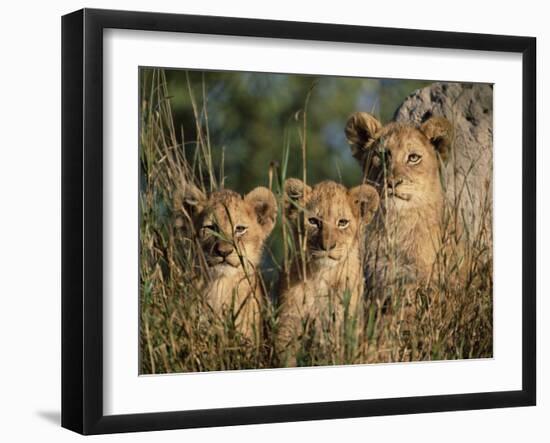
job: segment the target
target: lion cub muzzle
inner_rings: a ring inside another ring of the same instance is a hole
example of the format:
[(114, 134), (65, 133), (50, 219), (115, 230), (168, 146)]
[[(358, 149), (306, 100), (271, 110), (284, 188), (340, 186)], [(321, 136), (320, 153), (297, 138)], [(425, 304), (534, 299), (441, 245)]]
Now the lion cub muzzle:
[(338, 231), (326, 223), (325, 224), (321, 224), (317, 232), (311, 236), (309, 243), (309, 247), (311, 258), (315, 260), (323, 259), (327, 259), (335, 261), (339, 261), (342, 257), (342, 247), (337, 247), (338, 243)]
[(210, 265), (214, 266), (227, 264), (233, 267), (237, 267), (241, 264), (239, 258), (235, 252), (235, 248), (230, 242), (220, 241), (215, 243), (212, 252), (212, 257), (210, 261)]

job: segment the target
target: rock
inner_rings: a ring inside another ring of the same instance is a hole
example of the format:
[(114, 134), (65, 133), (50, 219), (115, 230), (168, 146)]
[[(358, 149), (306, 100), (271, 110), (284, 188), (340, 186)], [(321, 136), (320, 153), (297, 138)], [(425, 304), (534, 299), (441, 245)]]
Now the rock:
[(432, 116), (444, 116), (454, 125), (454, 136), (453, 155), (444, 170), (444, 182), (448, 199), (455, 202), (457, 197), (471, 222), (477, 225), (475, 218), (479, 218), (481, 208), (492, 208), (493, 146), (493, 87), (489, 84), (459, 83), (435, 83), (411, 94), (396, 111), (394, 121), (420, 124)]

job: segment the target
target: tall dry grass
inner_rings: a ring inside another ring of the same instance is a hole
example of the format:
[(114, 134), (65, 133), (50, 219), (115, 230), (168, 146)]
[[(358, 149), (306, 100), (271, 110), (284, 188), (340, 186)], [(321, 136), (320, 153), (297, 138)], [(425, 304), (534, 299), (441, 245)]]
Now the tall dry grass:
[[(297, 257), (303, 257), (305, 245), (304, 236), (292, 234), (292, 228), (279, 209), (277, 225), (265, 248), (262, 272), (267, 301), (262, 309), (262, 330), (257, 341), (243, 337), (235, 326), (235, 315), (231, 309), (223, 318), (215, 317), (202, 298), (201, 285), (210, 278), (191, 218), (179, 201), (178, 190), (186, 183), (192, 183), (206, 194), (223, 186), (225, 174), (238, 173), (224, 170), (223, 157), (220, 164), (213, 165), (212, 152), (216, 145), (209, 135), (206, 87), (196, 92), (188, 82), (197, 136), (188, 141), (174, 124), (166, 81), (163, 70), (143, 70), (141, 80), (140, 155), (140, 373), (144, 374), (280, 367), (289, 362), (277, 356), (274, 349), (278, 323), (276, 292), (278, 276), (285, 274)], [(342, 303), (345, 318), (337, 325), (312, 326), (318, 319), (306, 319), (298, 332), (300, 342), (295, 365), (302, 366), (479, 358), (492, 356), (492, 259), (491, 202), (488, 196), (466, 220), (455, 193), (449, 200), (443, 225), (443, 237), (446, 244), (463, 244), (461, 248), (444, 248), (439, 255), (430, 284), (413, 286), (394, 280), (385, 282), (385, 293), (383, 297), (366, 294), (360, 312), (350, 312), (346, 304), (349, 297), (342, 293), (334, 303)], [(265, 166), (265, 183), (276, 195), (282, 208), (282, 186), (287, 174), (288, 162), (307, 157), (307, 97), (303, 110), (294, 116), (300, 137), (299, 154), (293, 151), (288, 134), (282, 136), (280, 158)], [(455, 228), (459, 221), (475, 228), (458, 232)], [(464, 269), (467, 279), (454, 278), (458, 268)], [(283, 243), (282, 252), (276, 253), (275, 242)], [(307, 171), (304, 167), (302, 180), (307, 180)], [(479, 218), (473, 224), (471, 216)]]

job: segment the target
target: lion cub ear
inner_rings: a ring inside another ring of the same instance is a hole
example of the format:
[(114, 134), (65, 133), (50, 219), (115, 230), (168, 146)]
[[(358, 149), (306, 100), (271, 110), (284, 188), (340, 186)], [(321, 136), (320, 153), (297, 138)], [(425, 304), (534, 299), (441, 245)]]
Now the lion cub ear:
[(364, 112), (356, 112), (349, 117), (346, 126), (345, 131), (346, 137), (353, 155), (356, 159), (362, 162), (363, 156), (367, 148), (367, 144), (375, 138), (377, 132), (382, 128), (382, 124), (371, 114)]
[(184, 220), (182, 216), (186, 214), (194, 220), (203, 210), (207, 202), (207, 197), (198, 187), (191, 183), (182, 183), (175, 192), (173, 198), (174, 212), (176, 216), (176, 226), (180, 227), (184, 224)]
[(300, 180), (295, 178), (288, 178), (284, 184), (284, 212), (287, 219), (295, 219), (308, 200), (311, 192), (311, 187), (307, 185)]
[(366, 224), (370, 223), (378, 209), (380, 201), (378, 193), (375, 188), (369, 185), (364, 184), (350, 189), (348, 193), (354, 213), (358, 217)]
[(252, 206), (257, 217), (258, 222), (262, 228), (266, 236), (270, 234), (275, 224), (277, 213), (277, 203), (274, 195), (267, 187), (257, 187), (244, 196), (244, 200)]
[(421, 125), (420, 130), (429, 140), (444, 162), (448, 160), (450, 153), (453, 137), (453, 129), (451, 123), (446, 119), (442, 117), (431, 117)]

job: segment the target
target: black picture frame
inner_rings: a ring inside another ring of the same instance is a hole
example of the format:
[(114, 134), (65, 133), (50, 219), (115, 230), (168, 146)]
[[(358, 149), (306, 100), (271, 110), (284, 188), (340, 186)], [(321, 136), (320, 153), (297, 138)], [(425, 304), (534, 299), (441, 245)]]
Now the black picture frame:
[[(62, 20), (62, 426), (83, 434), (94, 434), (325, 419), (524, 406), (536, 405), (536, 38), (477, 34), (234, 18), (88, 9), (83, 9), (64, 16)], [(522, 134), (523, 231), (522, 270), (522, 389), (516, 391), (492, 392), (315, 403), (119, 415), (103, 415), (103, 299), (103, 180), (103, 111), (103, 30), (107, 28), (309, 40), (505, 52), (521, 54), (523, 67)]]

